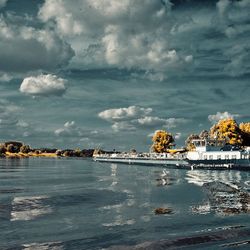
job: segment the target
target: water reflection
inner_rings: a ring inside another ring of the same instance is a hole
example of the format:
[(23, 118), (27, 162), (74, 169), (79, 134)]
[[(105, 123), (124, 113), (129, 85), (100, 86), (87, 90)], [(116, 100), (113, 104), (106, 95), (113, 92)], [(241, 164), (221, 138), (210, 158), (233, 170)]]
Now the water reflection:
[(136, 222), (135, 219), (127, 219), (129, 220), (124, 219), (122, 215), (118, 215), (114, 217), (114, 221), (110, 223), (103, 223), (102, 225), (105, 227), (123, 226), (126, 225), (132, 225)]
[(14, 171), (16, 169), (21, 169), (19, 168), (27, 167), (29, 164), (29, 158), (4, 158), (0, 159), (0, 169), (2, 170), (9, 169), (10, 171), (12, 170)]
[(161, 170), (163, 171), (157, 172), (156, 173), (156, 180), (157, 184), (155, 185), (160, 186), (165, 186), (172, 185), (175, 181), (176, 179), (171, 176), (169, 171), (168, 171), (165, 169)]
[(7, 188), (3, 189), (1, 188), (0, 190), (0, 194), (9, 194), (16, 193), (20, 193), (24, 191), (24, 189), (20, 188), (9, 188), (5, 189)]
[(234, 185), (236, 183), (240, 183), (242, 178), (241, 179), (241, 175), (239, 171), (226, 171), (206, 170), (190, 170), (188, 171), (187, 171), (185, 179), (190, 183), (194, 184), (198, 186), (202, 186), (206, 183), (212, 182), (214, 181), (218, 181), (232, 185)]
[(48, 196), (32, 196), (28, 197), (15, 197), (12, 202), (11, 221), (23, 220), (27, 221), (28, 220), (32, 220), (40, 216), (52, 213), (52, 209), (49, 205), (45, 205), (44, 206), (43, 201), (49, 198)]
[(62, 243), (60, 242), (51, 242), (49, 243), (37, 243), (23, 244), (22, 247), (23, 250), (59, 250), (64, 249)]
[[(194, 237), (203, 230), (212, 230), (220, 226), (237, 224), (238, 225), (249, 225), (244, 216), (222, 218), (214, 215), (220, 211), (228, 212), (237, 211), (247, 211), (248, 203), (242, 188), (249, 188), (248, 172), (240, 173), (236, 171), (190, 171), (178, 169), (165, 169), (161, 167), (139, 166), (128, 166), (120, 164), (99, 164), (85, 160), (68, 160), (30, 159), (29, 167), (21, 168), (26, 170), (15, 173), (6, 173), (0, 169), (1, 184), (0, 189), (5, 193), (0, 195), (0, 215), (1, 223), (0, 248), (17, 249), (102, 249), (117, 244), (133, 243), (146, 241), (179, 237), (178, 243), (168, 241), (164, 247), (178, 247), (184, 241), (183, 246), (190, 247), (191, 237), (195, 231)], [(169, 207), (173, 208), (174, 213), (168, 216), (154, 215), (154, 209), (160, 207)], [(228, 182), (232, 186), (209, 184), (216, 180)], [(157, 186), (156, 178), (165, 179), (169, 184)], [(225, 210), (224, 204), (230, 205), (230, 198), (235, 201), (229, 210)], [(5, 180), (5, 176), (15, 176), (19, 178)], [(207, 242), (207, 231), (204, 231), (204, 242)], [(205, 216), (199, 216), (202, 211), (209, 214)], [(160, 249), (161, 245), (155, 245), (155, 249)], [(240, 192), (233, 189), (234, 184)], [(182, 237), (189, 237), (182, 242)], [(197, 244), (202, 241), (197, 237)], [(190, 209), (192, 205), (192, 215)], [(211, 239), (215, 239), (212, 234)]]
[(205, 183), (203, 186), (204, 192), (206, 193), (207, 199), (203, 204), (198, 205), (191, 208), (194, 213), (205, 214), (212, 212), (222, 215), (229, 215), (243, 213), (250, 213), (250, 196), (248, 192), (242, 190), (239, 186), (231, 185), (217, 181), (213, 182)]
[[(112, 205), (104, 206), (99, 209), (106, 214), (104, 222), (103, 221), (102, 226), (106, 227), (129, 226), (135, 224), (137, 220), (142, 216), (133, 213), (138, 202), (138, 198), (138, 193), (143, 194), (146, 192), (150, 192), (149, 188), (145, 188), (145, 181), (150, 182), (150, 178), (145, 180), (145, 173), (141, 173), (135, 165), (130, 168), (122, 166), (118, 168), (118, 164), (110, 164), (110, 179), (105, 178), (110, 183), (108, 189), (117, 192), (125, 194), (127, 198), (122, 202), (118, 204)], [(144, 221), (148, 221), (149, 219), (143, 217)], [(136, 175), (136, 180), (133, 179)]]
[(250, 213), (250, 196), (248, 192), (247, 182), (242, 181), (241, 172), (237, 171), (230, 171), (194, 170), (190, 170), (192, 171), (187, 171), (185, 179), (190, 183), (197, 185), (202, 187), (208, 199), (201, 204), (197, 205), (191, 207), (192, 212), (202, 214), (206, 214), (212, 212), (223, 215), (246, 213)]
[(111, 186), (114, 186), (118, 184), (117, 171), (117, 164), (111, 164), (110, 168), (111, 166), (111, 175), (112, 181)]

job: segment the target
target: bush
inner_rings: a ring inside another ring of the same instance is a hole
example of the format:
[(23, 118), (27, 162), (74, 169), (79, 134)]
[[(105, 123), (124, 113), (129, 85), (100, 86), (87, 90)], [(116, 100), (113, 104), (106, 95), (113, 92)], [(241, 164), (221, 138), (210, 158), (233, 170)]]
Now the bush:
[(23, 153), (29, 153), (31, 150), (29, 145), (24, 145), (20, 147), (20, 152)]
[(0, 155), (5, 154), (7, 150), (5, 146), (6, 145), (0, 144)]
[(60, 150), (56, 150), (56, 152), (55, 152), (57, 156), (62, 156), (62, 151)]
[(13, 153), (17, 153), (17, 148), (12, 144), (8, 144), (6, 150), (8, 151), (6, 152)]

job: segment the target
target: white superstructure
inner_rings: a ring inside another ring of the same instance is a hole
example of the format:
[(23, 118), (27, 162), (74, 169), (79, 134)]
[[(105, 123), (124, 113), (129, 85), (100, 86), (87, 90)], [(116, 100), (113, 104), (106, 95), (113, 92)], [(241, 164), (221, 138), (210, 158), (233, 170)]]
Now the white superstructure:
[(223, 141), (207, 139), (196, 139), (191, 142), (195, 145), (195, 150), (187, 152), (187, 158), (190, 164), (195, 164), (212, 166), (227, 165), (230, 167), (236, 166), (239, 167), (250, 167), (250, 147), (242, 148), (230, 145), (228, 145)]

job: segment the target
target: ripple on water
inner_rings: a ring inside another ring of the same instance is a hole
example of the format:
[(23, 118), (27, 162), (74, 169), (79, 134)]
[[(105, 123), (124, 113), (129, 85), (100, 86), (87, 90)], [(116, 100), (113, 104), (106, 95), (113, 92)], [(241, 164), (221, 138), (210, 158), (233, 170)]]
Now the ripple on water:
[[(7, 167), (0, 169), (0, 216), (1, 222), (0, 249), (24, 249), (28, 250), (61, 249), (100, 249), (122, 244), (123, 249), (133, 249), (138, 246), (142, 248), (157, 249), (182, 248), (186, 247), (190, 249), (213, 246), (217, 244), (214, 249), (221, 245), (232, 242), (241, 242), (246, 245), (245, 240), (249, 240), (250, 235), (246, 212), (229, 216), (217, 216), (219, 211), (214, 205), (221, 206), (230, 201), (236, 205), (238, 201), (245, 204), (248, 196), (243, 196), (241, 187), (249, 189), (249, 174), (245, 172), (231, 171), (203, 171), (171, 170), (163, 171), (163, 168), (153, 167), (99, 164), (85, 160), (70, 160), (30, 159), (20, 164), (9, 162)], [(154, 209), (158, 207), (170, 207), (174, 209), (174, 213), (167, 216), (154, 216)], [(190, 207), (200, 206), (197, 213), (193, 212)], [(234, 185), (239, 186), (240, 191), (230, 192), (234, 190)], [(237, 228), (229, 228), (237, 224), (246, 226)], [(222, 185), (214, 185), (211, 181), (225, 183)], [(161, 185), (156, 187), (156, 178)], [(227, 188), (228, 193), (220, 193)], [(216, 191), (211, 193), (210, 189)], [(159, 242), (159, 238), (164, 240)], [(18, 173), (8, 171), (17, 171)]]
[(5, 189), (0, 189), (0, 194), (6, 194), (19, 193), (24, 192), (24, 189), (20, 188), (9, 188)]
[(25, 197), (15, 197), (12, 202), (11, 221), (18, 221), (22, 220), (26, 221), (28, 220), (32, 220), (40, 216), (52, 213), (52, 208), (48, 205), (44, 205), (43, 201), (49, 198), (48, 196), (27, 196)]
[(48, 243), (37, 243), (23, 244), (22, 246), (22, 250), (60, 250), (64, 249), (63, 246), (62, 242), (50, 242)]

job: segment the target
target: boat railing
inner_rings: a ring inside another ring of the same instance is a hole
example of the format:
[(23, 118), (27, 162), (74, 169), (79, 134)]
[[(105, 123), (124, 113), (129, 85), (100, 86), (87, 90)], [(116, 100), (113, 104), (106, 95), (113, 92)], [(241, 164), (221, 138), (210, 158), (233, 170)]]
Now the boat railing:
[(177, 159), (184, 159), (186, 158), (186, 154), (184, 153), (179, 154), (161, 153), (163, 154), (155, 153), (147, 153), (141, 152), (143, 153), (108, 153), (98, 154), (94, 155), (94, 158), (98, 158), (101, 159), (105, 158), (110, 159), (115, 158), (124, 159), (128, 158), (139, 159)]

